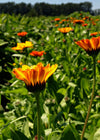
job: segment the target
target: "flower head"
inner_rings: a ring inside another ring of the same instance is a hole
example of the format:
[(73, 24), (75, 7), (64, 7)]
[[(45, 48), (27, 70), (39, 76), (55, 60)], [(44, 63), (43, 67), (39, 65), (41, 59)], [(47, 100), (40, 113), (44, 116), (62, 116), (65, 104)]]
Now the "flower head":
[(73, 21), (73, 23), (82, 24), (84, 23), (84, 20), (77, 20), (77, 19)]
[(69, 31), (73, 31), (74, 30), (70, 27), (66, 27), (62, 28), (58, 28), (59, 31), (65, 34), (66, 33), (71, 32)]
[(39, 57), (43, 55), (43, 54), (47, 54), (43, 51), (33, 51), (29, 54), (32, 56), (37, 56), (35, 57), (39, 56)]
[(17, 43), (17, 46), (16, 47), (12, 47), (13, 50), (23, 50), (23, 49), (28, 47), (31, 48), (32, 48), (33, 44), (31, 43), (33, 42), (27, 41), (24, 43)]
[(100, 32), (94, 32), (89, 35), (91, 36), (95, 36), (99, 34), (100, 34)]
[(100, 60), (96, 60), (98, 61), (96, 62), (100, 64)]
[(88, 25), (87, 23), (83, 23), (82, 26), (84, 27)]
[(17, 68), (13, 69), (13, 73), (16, 77), (16, 78), (21, 80), (25, 82), (27, 89), (31, 92), (32, 92), (44, 89), (45, 87), (46, 82), (49, 77), (54, 73), (57, 68), (58, 65), (57, 64), (50, 66), (50, 64), (48, 64), (48, 65), (44, 67), (42, 63), (38, 63), (37, 65), (30, 66), (30, 67), (26, 65), (22, 65), (22, 68)]
[(22, 37), (27, 35), (27, 32), (21, 32), (17, 33), (18, 36)]
[(60, 21), (60, 18), (56, 18), (53, 20), (57, 21)]
[(79, 41), (75, 42), (75, 43), (85, 50), (89, 55), (98, 54), (98, 53), (100, 50), (100, 36), (98, 37), (94, 37), (90, 39), (83, 39)]

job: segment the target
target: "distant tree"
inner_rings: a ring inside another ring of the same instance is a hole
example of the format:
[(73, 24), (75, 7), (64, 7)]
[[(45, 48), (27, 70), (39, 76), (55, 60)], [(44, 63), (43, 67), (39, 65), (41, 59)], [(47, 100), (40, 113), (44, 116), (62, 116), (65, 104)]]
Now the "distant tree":
[(0, 13), (4, 13), (13, 14), (17, 15), (18, 14), (30, 16), (42, 16), (40, 15), (49, 16), (55, 16), (64, 15), (68, 15), (76, 11), (78, 11), (91, 12), (92, 4), (90, 2), (86, 2), (78, 4), (74, 3), (70, 3), (55, 5), (57, 4), (50, 4), (42, 2), (43, 3), (37, 3), (34, 5), (22, 3), (16, 4), (13, 2), (10, 2), (6, 3), (1, 3), (0, 6)]

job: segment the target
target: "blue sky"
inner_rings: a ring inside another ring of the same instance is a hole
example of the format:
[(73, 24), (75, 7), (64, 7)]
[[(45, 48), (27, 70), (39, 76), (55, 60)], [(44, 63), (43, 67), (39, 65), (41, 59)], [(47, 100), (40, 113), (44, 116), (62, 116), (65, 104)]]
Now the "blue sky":
[(0, 0), (0, 3), (11, 2), (19, 3), (23, 2), (26, 3), (30, 3), (34, 5), (34, 4), (38, 2), (38, 3), (43, 2), (53, 4), (58, 4), (72, 2), (73, 3), (77, 3), (86, 2), (87, 1), (92, 3), (92, 7), (93, 11), (95, 9), (100, 9), (100, 0)]

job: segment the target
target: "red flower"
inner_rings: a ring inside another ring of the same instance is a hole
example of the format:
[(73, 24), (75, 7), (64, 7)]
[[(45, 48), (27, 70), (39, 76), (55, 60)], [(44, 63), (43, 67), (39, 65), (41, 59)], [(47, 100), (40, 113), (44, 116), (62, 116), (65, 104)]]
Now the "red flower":
[(60, 18), (56, 18), (53, 20), (57, 21), (60, 21)]
[(21, 32), (17, 33), (18, 36), (22, 37), (27, 35), (27, 32)]
[(37, 56), (35, 57), (39, 56), (39, 57), (43, 55), (43, 54), (47, 54), (43, 51), (33, 51), (29, 54), (32, 56)]
[(86, 66), (85, 68), (84, 66), (83, 71), (87, 70)]
[(87, 26), (88, 24), (87, 23), (83, 23), (82, 26)]

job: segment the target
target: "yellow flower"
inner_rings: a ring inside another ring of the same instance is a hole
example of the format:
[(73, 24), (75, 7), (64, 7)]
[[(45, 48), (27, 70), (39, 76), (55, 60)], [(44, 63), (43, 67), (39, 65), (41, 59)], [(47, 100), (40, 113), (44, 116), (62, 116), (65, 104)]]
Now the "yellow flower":
[(17, 46), (16, 47), (12, 47), (13, 50), (23, 50), (25, 48), (32, 48), (33, 45), (32, 42), (28, 41), (25, 41), (25, 43), (17, 43)]
[(48, 64), (48, 65), (44, 67), (42, 63), (38, 63), (37, 65), (30, 66), (30, 67), (26, 65), (22, 65), (22, 68), (17, 68), (13, 69), (13, 73), (16, 77), (17, 78), (25, 82), (27, 89), (31, 92), (32, 92), (44, 89), (45, 87), (46, 82), (49, 77), (54, 73), (57, 68), (58, 65), (57, 64), (50, 66), (50, 64)]
[(17, 63), (13, 63), (13, 66), (17, 65), (15, 64)]
[(30, 47), (31, 49), (33, 45), (31, 41), (25, 41), (25, 47)]
[(22, 65), (24, 63), (20, 62), (19, 65)]
[(65, 27), (63, 28), (58, 28), (59, 31), (63, 33), (67, 33), (71, 31), (72, 31), (74, 30), (70, 27)]
[(98, 54), (98, 53), (100, 50), (100, 36), (98, 37), (94, 37), (90, 39), (83, 39), (79, 41), (75, 42), (75, 43), (85, 50), (89, 55), (91, 55)]

